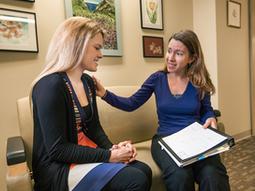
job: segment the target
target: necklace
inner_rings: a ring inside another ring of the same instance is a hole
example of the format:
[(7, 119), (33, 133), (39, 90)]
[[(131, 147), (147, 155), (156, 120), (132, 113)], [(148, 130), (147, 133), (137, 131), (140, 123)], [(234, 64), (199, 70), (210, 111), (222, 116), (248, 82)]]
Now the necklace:
[(84, 84), (85, 92), (88, 99), (89, 105), (91, 110), (91, 114), (90, 116), (86, 116), (86, 114), (79, 101), (77, 95), (76, 95), (70, 80), (67, 75), (66, 72), (63, 76), (64, 80), (69, 91), (71, 95), (74, 108), (74, 111), (76, 115), (76, 118), (80, 119), (80, 123), (85, 131), (86, 133), (88, 130), (86, 126), (86, 123), (92, 120), (94, 112), (93, 107), (93, 100), (92, 93), (91, 89), (87, 83), (86, 80), (82, 80), (82, 81)]

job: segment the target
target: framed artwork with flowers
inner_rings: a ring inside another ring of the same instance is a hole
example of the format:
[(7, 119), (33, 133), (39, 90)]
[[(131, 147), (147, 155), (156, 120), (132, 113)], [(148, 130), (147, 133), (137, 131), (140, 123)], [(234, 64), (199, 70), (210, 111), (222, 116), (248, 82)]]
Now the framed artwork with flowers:
[(163, 37), (147, 36), (143, 36), (143, 56), (145, 57), (149, 57), (160, 58), (164, 57), (164, 46)]
[(162, 0), (140, 0), (140, 4), (141, 24), (141, 28), (146, 29), (152, 29), (159, 30), (163, 30), (163, 5)]

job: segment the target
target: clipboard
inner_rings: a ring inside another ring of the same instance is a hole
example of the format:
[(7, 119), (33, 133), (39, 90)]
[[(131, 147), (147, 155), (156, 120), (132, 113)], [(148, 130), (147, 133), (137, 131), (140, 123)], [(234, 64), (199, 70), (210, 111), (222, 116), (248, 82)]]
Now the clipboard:
[(211, 127), (205, 128), (199, 123), (196, 122), (173, 134), (165, 137), (160, 137), (158, 142), (161, 146), (164, 151), (172, 158), (179, 167), (183, 167), (208, 157), (224, 152), (228, 150), (236, 144), (233, 137), (225, 133), (219, 131)]

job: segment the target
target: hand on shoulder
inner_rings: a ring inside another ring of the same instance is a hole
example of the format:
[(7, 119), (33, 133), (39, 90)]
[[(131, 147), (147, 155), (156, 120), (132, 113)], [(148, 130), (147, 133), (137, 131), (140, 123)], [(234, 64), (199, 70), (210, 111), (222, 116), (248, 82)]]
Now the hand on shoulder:
[(106, 93), (106, 91), (104, 87), (98, 79), (94, 76), (91, 77), (93, 78), (96, 89), (96, 95), (102, 98)]

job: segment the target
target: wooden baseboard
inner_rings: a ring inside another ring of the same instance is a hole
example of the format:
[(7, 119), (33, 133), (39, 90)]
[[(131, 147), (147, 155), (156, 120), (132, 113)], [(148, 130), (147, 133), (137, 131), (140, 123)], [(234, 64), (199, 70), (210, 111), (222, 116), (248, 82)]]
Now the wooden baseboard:
[(247, 131), (242, 132), (238, 134), (234, 135), (233, 136), (236, 142), (240, 141), (247, 138), (251, 136), (251, 130), (247, 130)]

